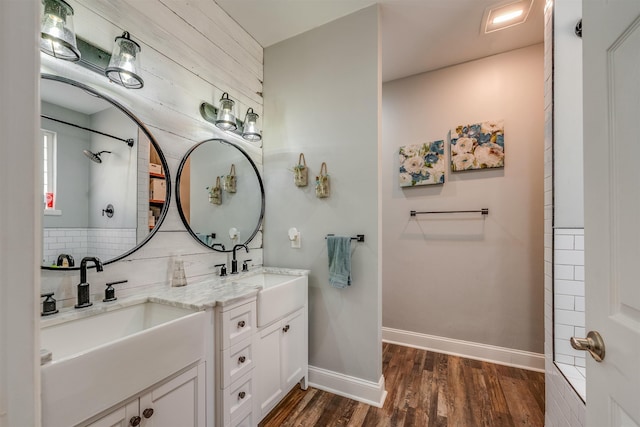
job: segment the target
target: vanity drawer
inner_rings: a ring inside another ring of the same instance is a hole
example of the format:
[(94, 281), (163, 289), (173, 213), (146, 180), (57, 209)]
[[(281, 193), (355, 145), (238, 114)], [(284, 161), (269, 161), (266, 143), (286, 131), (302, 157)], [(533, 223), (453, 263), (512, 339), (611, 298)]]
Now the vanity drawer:
[(256, 424), (254, 423), (253, 419), (253, 413), (250, 413), (246, 415), (246, 416), (231, 422), (230, 427), (255, 427)]
[(254, 386), (254, 380), (250, 372), (249, 372), (225, 390), (222, 391), (224, 404), (224, 425), (228, 425), (234, 422), (244, 420), (247, 414), (251, 413), (253, 404)]
[(220, 354), (221, 359), (220, 370), (220, 389), (226, 388), (243, 375), (253, 369), (254, 365), (254, 353), (253, 340), (249, 338), (229, 348), (222, 350)]
[(227, 311), (223, 311), (219, 313), (220, 318), (218, 323), (219, 327), (219, 348), (223, 350), (231, 347), (250, 337), (256, 329), (256, 305), (255, 301), (238, 306)]

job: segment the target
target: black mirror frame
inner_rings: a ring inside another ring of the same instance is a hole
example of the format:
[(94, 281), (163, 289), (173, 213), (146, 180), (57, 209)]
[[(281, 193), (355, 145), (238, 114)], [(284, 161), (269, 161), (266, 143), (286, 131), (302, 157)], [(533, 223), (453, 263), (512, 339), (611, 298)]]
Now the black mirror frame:
[(231, 249), (223, 250), (212, 247), (204, 243), (195, 233), (190, 226), (183, 212), (180, 196), (180, 180), (183, 169), (190, 155), (196, 148), (205, 143), (216, 141), (234, 147), (244, 155), (251, 165), (257, 177), (261, 193), (261, 210), (258, 222), (255, 229), (243, 244), (248, 245), (260, 230), (264, 219), (265, 207), (265, 193), (263, 181), (257, 167), (247, 152), (236, 144), (220, 138), (212, 138), (199, 142), (188, 150), (181, 161), (177, 172), (176, 183), (176, 198), (177, 208), (182, 221), (186, 229), (193, 238), (202, 245), (216, 252), (224, 252), (229, 253), (234, 251)]
[[(89, 86), (74, 80), (59, 76), (45, 73), (41, 73), (41, 79), (56, 81), (68, 84), (79, 88), (110, 103), (136, 123), (149, 140), (154, 147), (161, 161), (166, 181), (166, 195), (164, 204), (157, 222), (154, 227), (142, 241), (131, 249), (118, 256), (102, 263), (104, 265), (111, 264), (124, 258), (130, 255), (142, 247), (153, 237), (160, 227), (164, 220), (168, 212), (171, 198), (171, 181), (168, 164), (164, 155), (158, 143), (154, 137), (144, 124), (129, 110), (117, 101), (110, 97), (101, 93), (95, 89)], [(40, 266), (45, 270), (60, 271), (79, 270), (81, 266), (75, 267), (66, 267)]]

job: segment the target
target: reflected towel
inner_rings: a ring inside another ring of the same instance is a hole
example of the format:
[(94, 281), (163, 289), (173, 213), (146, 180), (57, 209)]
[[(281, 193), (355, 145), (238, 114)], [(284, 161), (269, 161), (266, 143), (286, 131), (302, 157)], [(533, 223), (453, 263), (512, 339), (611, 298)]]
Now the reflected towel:
[(351, 238), (349, 237), (327, 236), (327, 243), (329, 267), (329, 281), (330, 285), (336, 288), (344, 288), (351, 285)]

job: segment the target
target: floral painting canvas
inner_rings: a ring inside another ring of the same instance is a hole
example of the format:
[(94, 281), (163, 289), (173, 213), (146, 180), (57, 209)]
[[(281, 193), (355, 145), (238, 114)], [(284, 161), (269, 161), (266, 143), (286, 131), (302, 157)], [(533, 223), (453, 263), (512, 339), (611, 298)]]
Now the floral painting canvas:
[(443, 184), (445, 179), (444, 174), (445, 167), (444, 152), (444, 140), (437, 141), (420, 144), (402, 146), (399, 150), (399, 177), (400, 187), (406, 187), (437, 184)]
[(480, 123), (468, 125), (461, 125), (451, 130), (451, 167), (452, 171), (459, 171), (490, 168), (499, 168), (504, 167), (504, 122), (500, 120), (498, 121), (488, 121)]

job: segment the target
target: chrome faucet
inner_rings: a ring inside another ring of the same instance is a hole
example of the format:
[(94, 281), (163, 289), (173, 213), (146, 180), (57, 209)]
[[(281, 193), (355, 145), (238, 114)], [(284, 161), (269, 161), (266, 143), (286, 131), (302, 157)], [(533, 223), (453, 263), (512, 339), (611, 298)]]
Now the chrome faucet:
[(233, 248), (232, 269), (231, 274), (238, 274), (238, 265), (236, 257), (236, 252), (238, 248), (245, 248), (245, 249), (248, 254), (249, 250), (246, 244), (236, 244)]
[(93, 302), (90, 302), (90, 291), (89, 284), (87, 281), (87, 262), (91, 261), (95, 264), (97, 272), (103, 272), (103, 267), (102, 263), (99, 258), (95, 257), (85, 257), (81, 260), (80, 267), (80, 282), (77, 286), (77, 303), (74, 308), (83, 308), (91, 306)]

